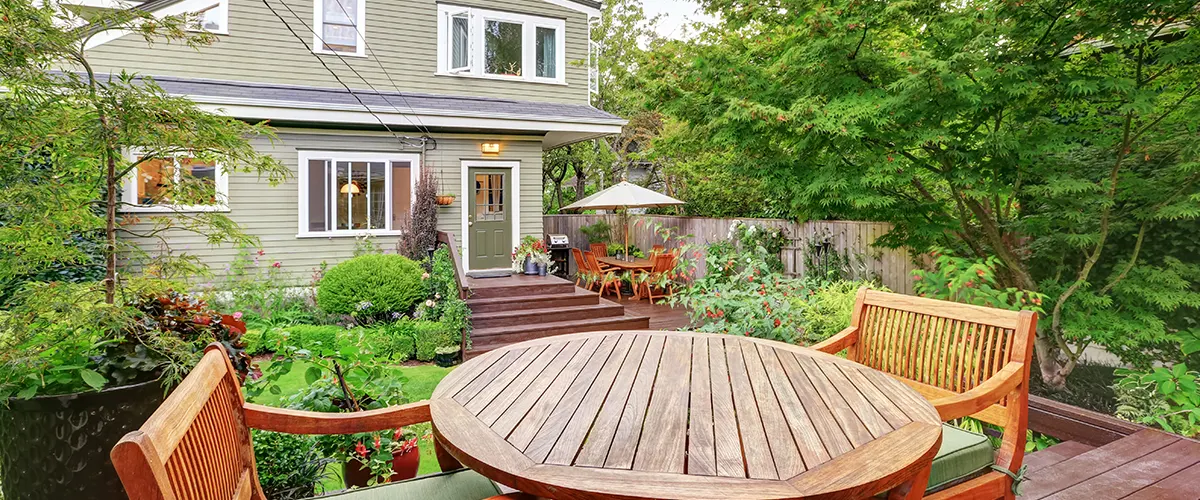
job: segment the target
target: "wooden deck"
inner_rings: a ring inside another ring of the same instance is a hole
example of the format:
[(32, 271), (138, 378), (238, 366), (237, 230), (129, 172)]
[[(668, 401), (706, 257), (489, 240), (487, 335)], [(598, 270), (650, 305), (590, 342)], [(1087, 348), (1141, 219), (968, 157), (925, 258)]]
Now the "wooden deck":
[(1094, 447), (1078, 441), (1067, 441), (1038, 452), (1030, 454), (1026, 460), (1028, 471), (1021, 498), (1034, 500), (1043, 498), (1095, 500), (1107, 499), (1150, 500), (1195, 500), (1200, 498), (1200, 442), (1151, 429), (1144, 429), (1139, 432), (1099, 447)]

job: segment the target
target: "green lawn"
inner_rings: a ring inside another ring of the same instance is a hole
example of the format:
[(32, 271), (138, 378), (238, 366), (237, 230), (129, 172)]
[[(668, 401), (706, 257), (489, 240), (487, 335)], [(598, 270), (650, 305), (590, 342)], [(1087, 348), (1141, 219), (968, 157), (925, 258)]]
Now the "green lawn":
[[(442, 368), (432, 364), (407, 366), (401, 370), (406, 379), (402, 388), (407, 401), (418, 401), (428, 399), (439, 382), (450, 372), (453, 368)], [(297, 361), (290, 372), (278, 380), (282, 390), (280, 395), (265, 393), (255, 401), (261, 405), (278, 406), (281, 400), (297, 392), (305, 386), (304, 374), (309, 364)], [(421, 437), (419, 443), (421, 458), (419, 473), (422, 475), (439, 471), (433, 448), (432, 438), (429, 434), (431, 424), (425, 423), (410, 427)], [(336, 464), (330, 468), (337, 470), (324, 483), (325, 491), (332, 491), (342, 489), (340, 474), (341, 466)], [(271, 362), (264, 361), (259, 363), (264, 370)]]

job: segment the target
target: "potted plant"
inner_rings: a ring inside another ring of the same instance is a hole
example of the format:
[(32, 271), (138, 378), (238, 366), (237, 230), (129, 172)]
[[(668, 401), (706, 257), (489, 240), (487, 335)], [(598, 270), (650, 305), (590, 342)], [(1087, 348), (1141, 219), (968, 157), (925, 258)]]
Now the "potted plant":
[(542, 252), (533, 255), (532, 259), (536, 266), (538, 276), (547, 276), (552, 261), (551, 256), (548, 252)]
[(548, 255), (549, 248), (544, 241), (533, 236), (525, 236), (518, 247), (514, 251), (512, 255), (513, 263), (513, 271), (529, 275), (537, 275), (538, 271), (536, 263), (534, 259), (539, 255), (544, 254)]
[(461, 350), (461, 346), (442, 346), (435, 349), (435, 363), (441, 367), (449, 367), (457, 364)]
[[(277, 352), (276, 360), (263, 370), (263, 376), (245, 386), (248, 399), (253, 400), (264, 392), (279, 393), (278, 380), (291, 371), (297, 360), (309, 364), (304, 375), (308, 386), (283, 400), (282, 405), (288, 408), (330, 413), (367, 411), (405, 403), (401, 387), (404, 378), (398, 367), (373, 351), (366, 337), (359, 335), (337, 340), (334, 345), (318, 345), (303, 349), (285, 343)], [(343, 464), (343, 479), (347, 487), (360, 487), (414, 478), (419, 464), (419, 452), (415, 436), (400, 428), (391, 431), (338, 435), (324, 435), (316, 438), (317, 446), (324, 456), (338, 458)]]
[(455, 199), (456, 195), (452, 194), (438, 194), (435, 198), (437, 205), (442, 206), (448, 206), (452, 204)]
[(215, 340), (223, 343), (232, 355), (232, 361), (244, 374), (248, 364), (240, 338), (246, 331), (239, 314), (227, 315), (211, 310), (205, 302), (149, 281), (127, 283), (115, 304), (106, 303), (102, 284), (30, 283), (19, 293), (23, 298), (0, 318), (0, 392), (7, 400), (0, 412), (0, 466), (4, 472), (3, 491), (6, 498), (123, 498), (125, 494), (109, 458), (110, 449), (124, 434), (141, 426), (162, 401), (168, 391), (193, 365), (204, 345)]

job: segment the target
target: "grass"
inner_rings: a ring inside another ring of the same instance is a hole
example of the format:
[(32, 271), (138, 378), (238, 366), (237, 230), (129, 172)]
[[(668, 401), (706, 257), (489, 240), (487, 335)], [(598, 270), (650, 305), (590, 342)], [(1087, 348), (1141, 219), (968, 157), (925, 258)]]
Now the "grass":
[[(412, 402), (429, 399), (437, 385), (452, 369), (429, 364), (415, 364), (402, 367), (402, 372), (406, 380), (402, 385), (405, 399)], [(256, 399), (256, 403), (271, 406), (280, 406), (280, 402), (287, 397), (300, 391), (306, 385), (304, 374), (309, 365), (304, 362), (296, 362), (290, 372), (279, 379), (278, 384), (282, 390), (279, 395), (265, 393)], [(421, 457), (418, 475), (440, 472), (435, 456), (429, 422), (409, 427), (419, 435), (419, 448)], [(341, 463), (334, 463), (327, 470), (327, 478), (322, 484), (322, 489), (327, 492), (343, 489), (341, 475)], [(265, 369), (271, 362), (263, 361), (259, 364)], [(261, 461), (265, 457), (258, 457)]]

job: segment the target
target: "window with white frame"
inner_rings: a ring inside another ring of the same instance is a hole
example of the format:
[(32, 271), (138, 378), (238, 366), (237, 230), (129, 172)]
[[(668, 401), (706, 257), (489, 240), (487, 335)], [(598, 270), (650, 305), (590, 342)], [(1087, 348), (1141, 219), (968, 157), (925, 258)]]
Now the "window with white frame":
[(148, 158), (134, 151), (129, 157), (138, 164), (126, 178), (122, 195), (125, 211), (204, 211), (223, 210), (227, 209), (228, 181), (227, 173), (216, 162), (205, 161), (180, 154), (158, 158)]
[(449, 75), (559, 83), (565, 83), (565, 20), (506, 12), (439, 4), (438, 74)]
[(365, 0), (314, 0), (314, 34), (313, 51), (321, 53), (332, 53), (361, 56), (365, 55)]
[(323, 152), (307, 151), (300, 154), (300, 235), (325, 235), (379, 233), (391, 231), (398, 226), (400, 219), (410, 211), (420, 155), (412, 154)]
[(224, 34), (228, 34), (228, 6), (229, 0), (219, 0), (207, 8), (200, 11), (200, 26), (203, 30), (215, 33)]

